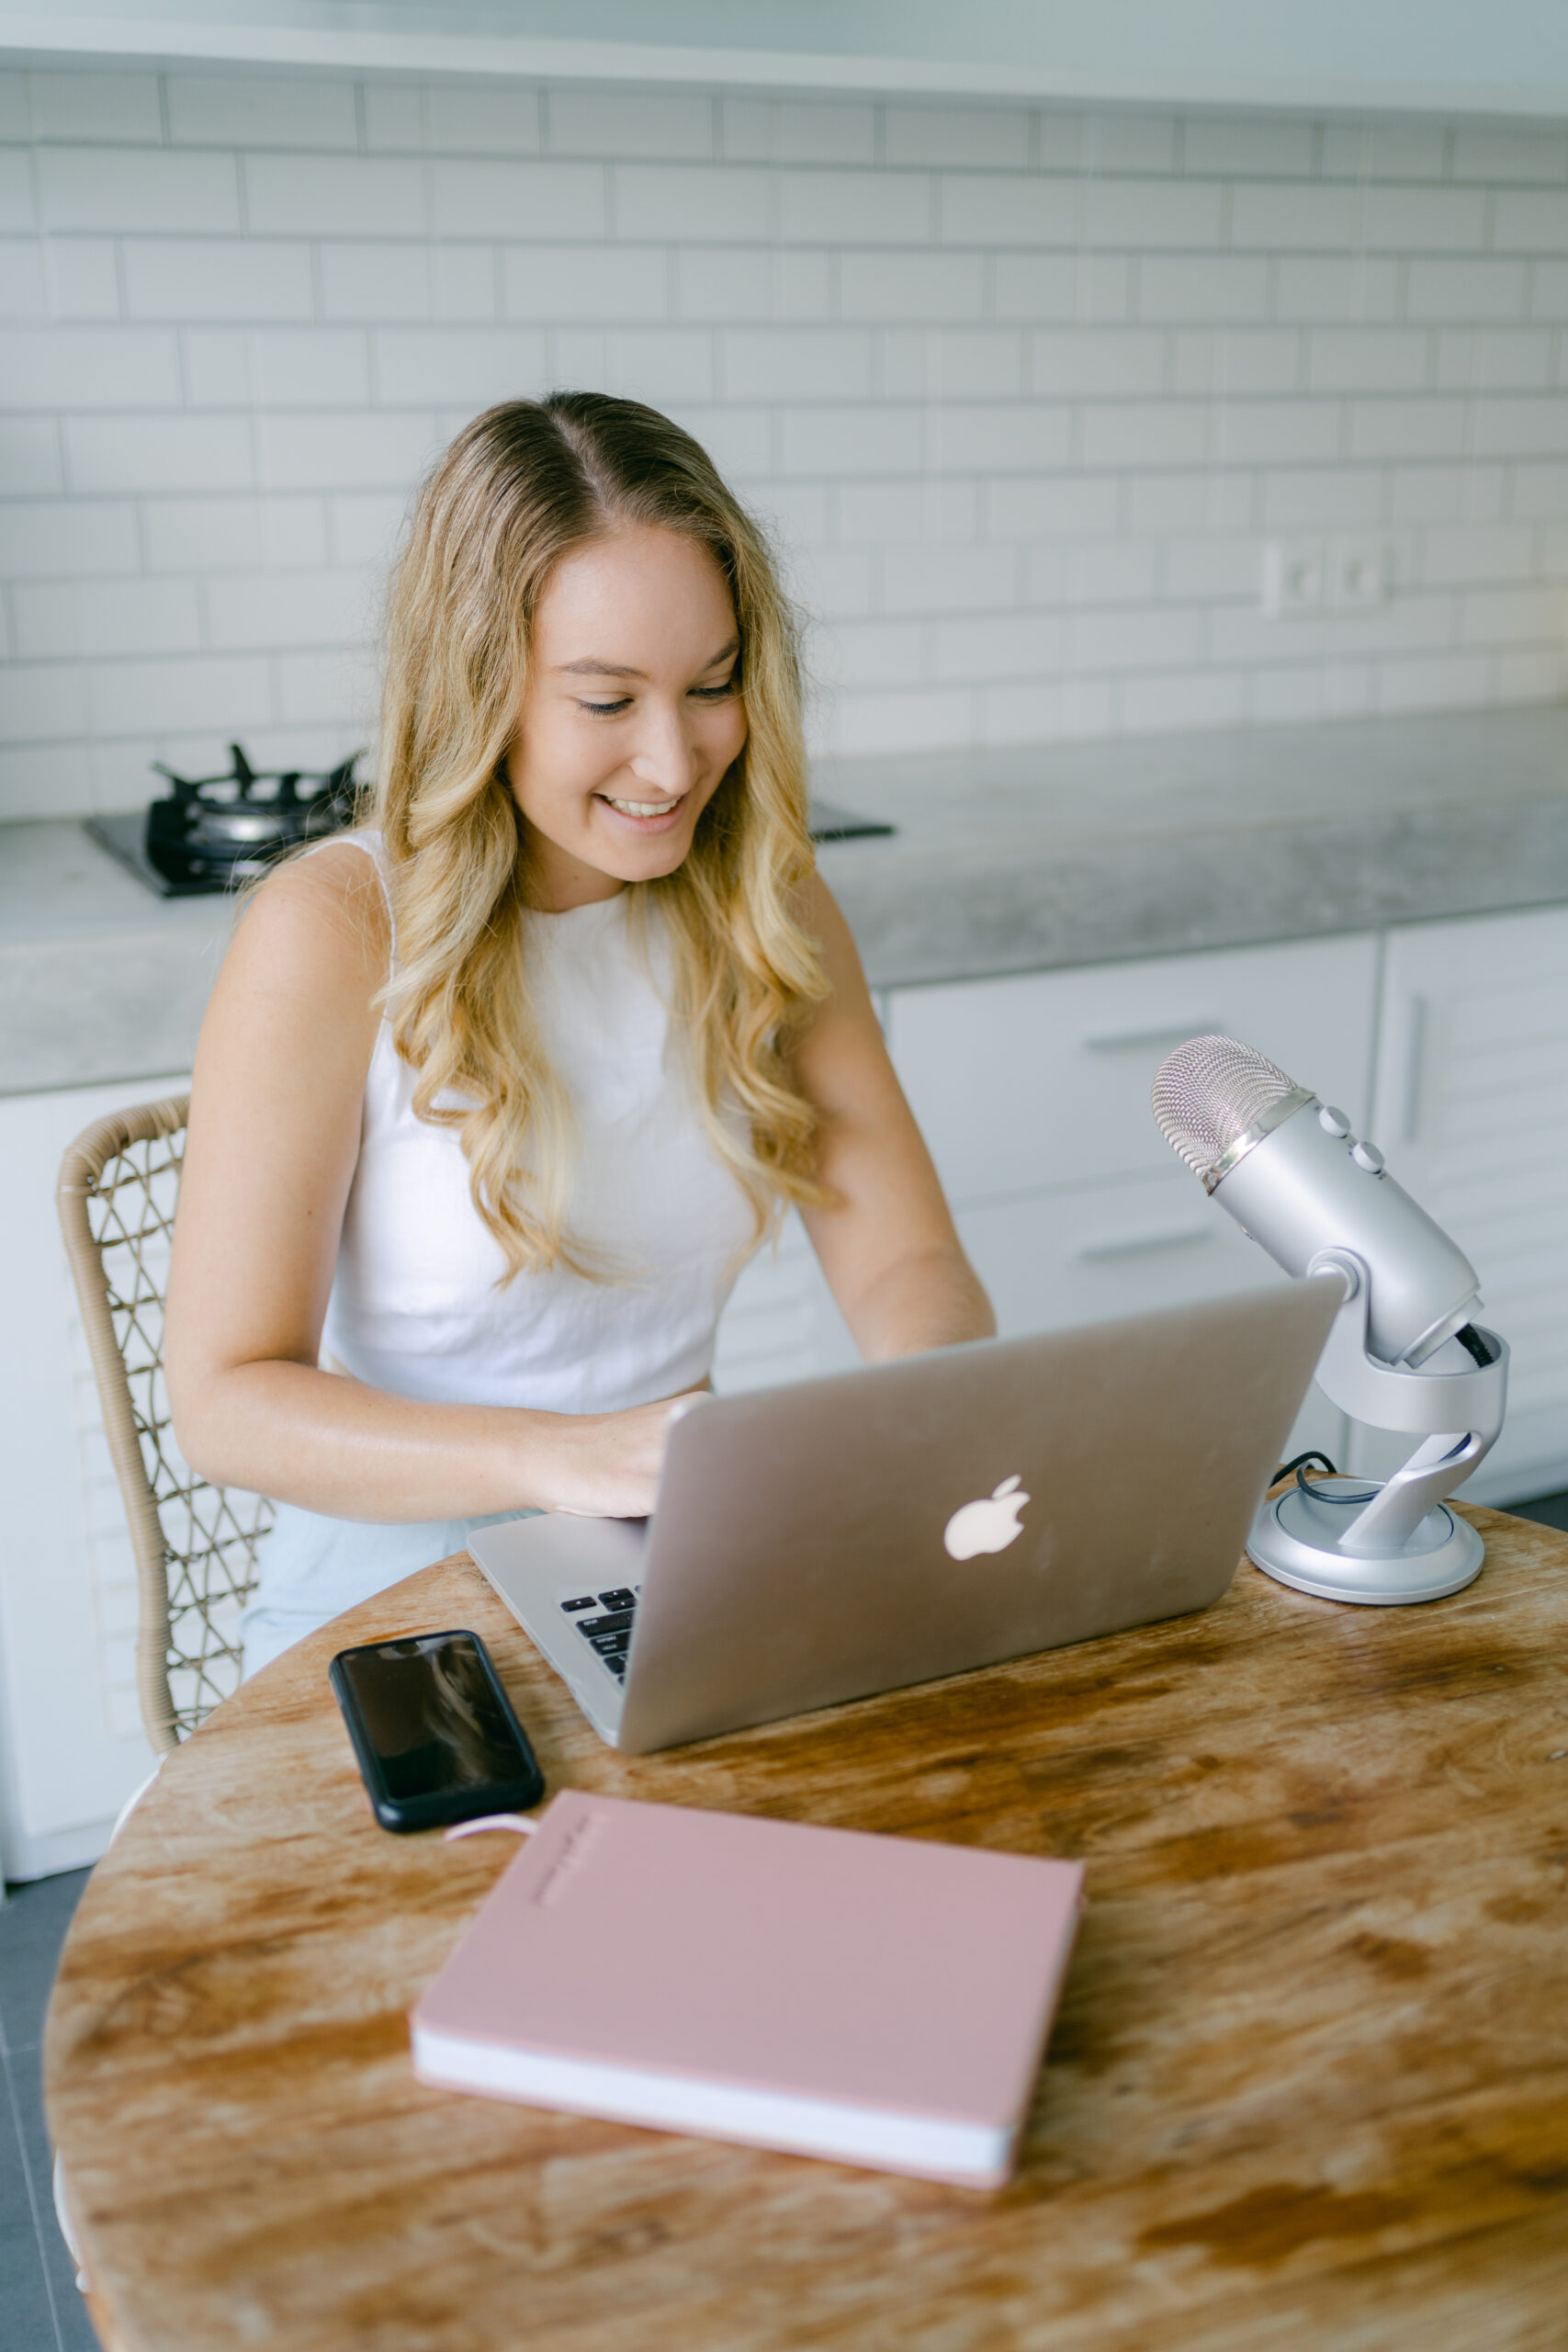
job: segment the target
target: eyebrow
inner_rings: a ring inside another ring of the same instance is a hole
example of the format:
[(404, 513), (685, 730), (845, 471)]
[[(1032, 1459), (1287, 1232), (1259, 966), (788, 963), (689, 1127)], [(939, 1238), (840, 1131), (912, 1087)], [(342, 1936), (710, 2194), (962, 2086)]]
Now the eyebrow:
[[(615, 664), (591, 656), (567, 664), (556, 665), (554, 674), (606, 676), (647, 681), (649, 674), (630, 665)], [(739, 653), (739, 638), (733, 638), (698, 672), (699, 676)]]

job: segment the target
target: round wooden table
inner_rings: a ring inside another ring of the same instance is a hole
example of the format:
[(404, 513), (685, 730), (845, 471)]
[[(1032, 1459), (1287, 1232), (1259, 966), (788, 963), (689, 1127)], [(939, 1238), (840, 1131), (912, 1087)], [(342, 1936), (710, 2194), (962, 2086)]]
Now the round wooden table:
[[(649, 1758), (606, 1752), (464, 1555), (412, 1577), (287, 1655), (226, 1703), (172, 1759), (86, 1888), (66, 1946), (47, 2031), (47, 2100), (105, 2335), (133, 2352), (772, 2352), (804, 2346), (908, 2352), (1561, 2352), (1568, 2330), (1568, 1539), (1481, 1511), (1489, 1565), (1468, 1592), (1426, 1609), (1348, 1610), (1287, 1592), (1245, 1566), (1227, 1598), (1203, 1614)], [(410, 2075), (404, 2014), (515, 1847), (512, 1839), (389, 1837), (371, 1820), (325, 1677), (330, 1654), (352, 1642), (466, 1623), (482, 1633), (535, 1738), (549, 1783), (1084, 1859), (1090, 1901), (1014, 2186), (986, 2195), (423, 2089)]]

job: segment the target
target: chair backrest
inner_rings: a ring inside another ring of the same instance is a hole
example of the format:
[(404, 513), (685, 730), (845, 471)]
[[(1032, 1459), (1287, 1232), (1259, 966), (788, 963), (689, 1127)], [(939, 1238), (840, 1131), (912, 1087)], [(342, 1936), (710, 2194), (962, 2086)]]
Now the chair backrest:
[(239, 1681), (242, 1667), (239, 1613), (255, 1581), (256, 1547), (273, 1522), (273, 1504), (265, 1498), (213, 1486), (189, 1470), (178, 1453), (170, 1420), (163, 1369), (164, 1305), (174, 1215), (183, 1159), (188, 1097), (179, 1096), (109, 1114), (84, 1132), (64, 1154), (56, 1197), (88, 1345), (104, 1425), (128, 1520), (139, 1581), (138, 1684), (142, 1715), (151, 1743), (160, 1754), (174, 1748)]

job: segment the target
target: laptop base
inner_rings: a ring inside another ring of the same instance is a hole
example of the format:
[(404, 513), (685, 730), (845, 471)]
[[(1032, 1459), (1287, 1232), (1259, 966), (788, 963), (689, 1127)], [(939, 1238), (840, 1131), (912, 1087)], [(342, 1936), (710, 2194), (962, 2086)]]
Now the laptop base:
[(625, 1697), (621, 1685), (588, 1645), (560, 1602), (584, 1593), (639, 1584), (646, 1544), (647, 1521), (585, 1518), (544, 1513), (474, 1531), (468, 1547), (487, 1581), (563, 1681), (598, 1736), (611, 1747), (616, 1746)]

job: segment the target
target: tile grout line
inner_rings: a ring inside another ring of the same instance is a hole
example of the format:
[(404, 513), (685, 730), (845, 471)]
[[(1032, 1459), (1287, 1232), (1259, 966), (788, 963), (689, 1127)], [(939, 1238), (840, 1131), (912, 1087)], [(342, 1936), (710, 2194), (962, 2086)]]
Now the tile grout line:
[[(10, 2052), (0, 2052), (0, 2072), (4, 2075), (8, 2112), (16, 2137), (33, 2227), (34, 2241), (43, 2281), (57, 2352), (64, 2352), (58, 2305), (44, 2236), (45, 2221), (39, 2211), (39, 2187), (33, 2177)], [(51, 2198), (48, 2216), (48, 2227), (56, 2227)]]

